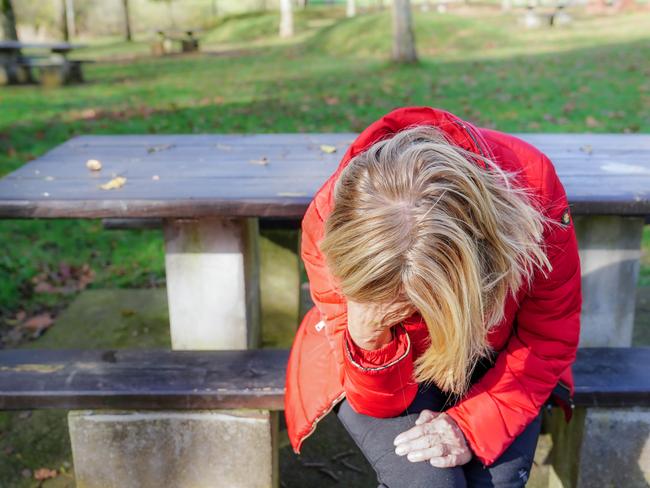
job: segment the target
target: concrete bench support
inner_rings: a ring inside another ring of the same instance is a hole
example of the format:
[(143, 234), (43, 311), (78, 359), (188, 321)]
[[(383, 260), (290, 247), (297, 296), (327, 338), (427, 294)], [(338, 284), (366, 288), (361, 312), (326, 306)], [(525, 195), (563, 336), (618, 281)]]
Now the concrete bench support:
[(169, 220), (164, 223), (167, 285), (173, 349), (213, 350), (258, 348), (260, 342), (259, 309), (258, 219), (231, 219), (207, 218), (198, 220)]
[[(217, 486), (236, 488), (266, 488), (278, 486), (277, 412), (258, 410), (231, 410), (225, 411), (169, 412), (130, 412), (104, 413), (85, 411), (71, 411), (68, 418), (71, 438), (77, 488), (155, 488), (166, 487), (189, 488), (207, 488)], [(261, 446), (274, 446), (267, 450)]]
[(581, 329), (580, 347), (591, 347), (606, 346), (624, 347), (631, 346), (634, 320), (636, 290), (640, 266), (642, 230), (644, 223), (644, 217), (594, 216), (581, 216), (574, 217), (577, 238), (579, 242), (583, 290), (583, 298), (582, 323), (590, 325)]
[[(550, 431), (553, 439), (549, 488), (584, 488), (598, 486), (646, 487), (650, 480), (650, 409), (616, 408), (576, 408), (571, 422), (566, 424), (558, 408), (553, 412)], [(641, 243), (644, 217), (596, 216), (575, 216), (574, 221), (580, 248), (583, 294), (582, 324), (589, 324), (581, 329), (580, 347), (612, 346), (627, 347), (632, 344), (636, 291), (640, 267)]]
[(650, 408), (576, 408), (573, 419), (567, 426), (558, 408), (554, 411), (550, 421), (554, 441), (551, 456), (554, 468), (550, 471), (549, 488), (579, 488), (606, 487), (646, 488), (650, 482)]

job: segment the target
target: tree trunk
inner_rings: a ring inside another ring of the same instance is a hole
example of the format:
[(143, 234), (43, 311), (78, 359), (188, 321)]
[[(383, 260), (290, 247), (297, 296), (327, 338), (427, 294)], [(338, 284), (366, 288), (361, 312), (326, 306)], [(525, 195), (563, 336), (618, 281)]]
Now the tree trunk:
[(75, 10), (74, 0), (64, 0), (66, 4), (65, 10), (66, 14), (67, 30), (70, 38), (76, 36)]
[(2, 26), (5, 38), (9, 40), (13, 40), (17, 41), (18, 39), (16, 24), (15, 14), (11, 0), (0, 0), (0, 7), (1, 9), (0, 14), (2, 17)]
[(125, 37), (126, 41), (131, 42), (132, 40), (132, 33), (130, 19), (129, 4), (129, 0), (122, 0), (123, 6), (124, 19), (125, 27)]
[(294, 30), (292, 0), (280, 0), (280, 12), (281, 16), (279, 33), (280, 37), (284, 38), (293, 36)]
[(354, 17), (356, 14), (356, 4), (355, 0), (347, 0), (347, 4), (346, 13), (347, 17)]
[(61, 0), (61, 25), (63, 37), (64, 41), (69, 41), (70, 35), (68, 23), (67, 0)]
[(417, 56), (415, 46), (415, 41), (413, 31), (410, 4), (410, 0), (393, 0), (393, 51), (392, 56), (394, 61), (402, 63), (412, 63), (417, 62)]

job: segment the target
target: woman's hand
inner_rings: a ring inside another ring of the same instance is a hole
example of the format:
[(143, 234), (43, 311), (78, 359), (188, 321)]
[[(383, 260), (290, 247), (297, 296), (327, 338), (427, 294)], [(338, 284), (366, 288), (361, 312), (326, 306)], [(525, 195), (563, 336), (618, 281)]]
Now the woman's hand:
[(378, 349), (392, 340), (391, 327), (412, 315), (417, 310), (411, 304), (398, 301), (387, 303), (359, 303), (348, 299), (348, 332), (354, 343), (363, 349)]
[(396, 447), (395, 451), (399, 456), (406, 455), (410, 462), (428, 461), (434, 467), (446, 468), (465, 464), (471, 460), (472, 453), (461, 430), (453, 419), (443, 412), (435, 412), (424, 409), (420, 414), (414, 427), (398, 435), (394, 441)]

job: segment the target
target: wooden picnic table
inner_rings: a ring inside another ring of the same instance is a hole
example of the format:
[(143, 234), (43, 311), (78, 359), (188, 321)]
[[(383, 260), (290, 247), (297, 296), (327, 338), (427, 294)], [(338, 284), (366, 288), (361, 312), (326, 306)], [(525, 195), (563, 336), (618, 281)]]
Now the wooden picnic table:
[[(0, 179), (0, 218), (121, 218), (154, 217), (163, 219), (166, 248), (167, 282), (173, 347), (179, 349), (220, 349), (256, 347), (259, 340), (259, 300), (256, 238), (259, 217), (300, 219), (315, 192), (332, 173), (355, 134), (161, 135), (88, 136), (74, 138)], [(591, 326), (580, 335), (582, 346), (631, 345), (635, 290), (638, 277), (642, 230), (645, 215), (650, 215), (650, 136), (629, 134), (518, 134), (522, 138), (540, 148), (551, 158), (567, 191), (580, 244), (584, 292), (583, 317)], [(108, 191), (99, 187), (118, 175), (127, 179), (122, 187)], [(90, 158), (101, 161), (102, 171), (89, 171), (85, 165)]]
[[(0, 41), (0, 72), (0, 85), (8, 83), (28, 83), (33, 81), (32, 68), (37, 68), (39, 72), (39, 79), (43, 85), (58, 85), (74, 81), (83, 81), (81, 65), (88, 60), (70, 60), (67, 56), (71, 51), (85, 47), (85, 45), (65, 42), (26, 42), (7, 40), (9, 41)], [(37, 53), (26, 54), (24, 50), (37, 51)], [(42, 54), (44, 50), (48, 54)]]
[[(158, 218), (163, 224), (172, 349), (232, 350), (259, 348), (258, 222), (260, 218), (300, 219), (315, 192), (334, 171), (355, 134), (270, 134), (266, 135), (194, 135), (88, 136), (74, 138), (0, 179), (0, 218)], [(105, 486), (104, 479), (126, 486), (166, 467), (173, 481), (162, 485), (177, 486), (178, 473), (197, 472), (197, 480), (237, 478), (237, 486), (277, 486), (278, 414), (268, 409), (281, 408), (276, 380), (285, 378), (277, 367), (269, 377), (263, 369), (286, 360), (281, 352), (240, 351), (259, 366), (223, 359), (234, 354), (162, 353), (55, 353), (70, 363), (24, 367), (8, 372), (8, 378), (29, 389), (56, 386), (50, 373), (60, 372), (60, 386), (70, 387), (87, 378), (116, 398), (108, 401), (80, 383), (81, 390), (32, 395), (29, 401), (65, 401), (70, 408), (125, 407), (124, 398), (138, 407), (159, 408), (165, 405), (173, 411), (72, 411), (68, 422), (77, 480), (89, 486)], [(550, 156), (566, 189), (579, 242), (583, 292), (581, 346), (631, 346), (644, 217), (650, 214), (650, 135), (588, 134), (519, 134)], [(601, 407), (577, 414), (579, 425), (573, 428), (586, 442), (576, 441), (557, 421), (551, 425), (560, 459), (575, 458), (581, 470), (595, 459), (589, 447), (596, 444), (599, 457), (608, 444), (597, 440), (623, 425), (626, 438), (634, 439), (622, 450), (625, 461), (612, 461), (626, 467), (640, 445), (633, 432), (646, 432), (648, 414), (634, 410), (647, 404), (647, 381), (634, 399), (613, 409), (602, 408), (603, 397), (592, 394), (591, 403)], [(630, 398), (630, 365), (639, 365), (637, 377), (642, 378), (648, 351), (625, 350), (621, 385), (611, 376), (619, 399)], [(99, 186), (117, 177), (125, 178), (121, 187), (104, 191)], [(153, 400), (145, 397), (154, 377), (161, 378)], [(90, 158), (100, 161), (103, 169), (93, 172), (85, 166)], [(607, 459), (616, 459), (619, 443), (604, 451)], [(600, 370), (614, 371), (611, 361), (595, 366), (602, 381)], [(19, 371), (30, 375), (30, 381), (13, 376)], [(182, 457), (176, 449), (178, 439), (183, 439)], [(92, 372), (88, 367), (93, 356), (97, 366)], [(138, 358), (129, 364), (121, 364), (125, 357)], [(595, 351), (594, 358), (604, 358), (605, 351)], [(226, 407), (238, 410), (193, 410)], [(163, 358), (179, 360), (178, 368)], [(107, 374), (118, 373), (113, 384)], [(105, 460), (119, 459), (119, 466)], [(158, 446), (174, 447), (163, 452)], [(173, 398), (162, 399), (171, 390)]]
[(183, 53), (195, 52), (199, 50), (199, 38), (195, 35), (204, 29), (187, 29), (183, 30), (175, 29), (160, 29), (155, 31), (156, 38), (151, 44), (151, 52), (155, 55), (162, 55), (171, 53), (173, 49), (173, 43), (177, 41), (180, 45), (179, 51)]

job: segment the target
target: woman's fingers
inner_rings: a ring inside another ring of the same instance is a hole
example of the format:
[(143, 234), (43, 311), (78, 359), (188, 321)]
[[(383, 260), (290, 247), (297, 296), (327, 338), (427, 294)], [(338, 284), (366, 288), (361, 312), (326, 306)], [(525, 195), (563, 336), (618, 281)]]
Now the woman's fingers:
[(440, 412), (435, 412), (427, 409), (423, 409), (420, 413), (419, 417), (415, 420), (415, 425), (419, 425), (426, 422), (430, 421), (440, 414)]
[(428, 434), (443, 434), (447, 432), (446, 426), (443, 424), (430, 420), (430, 421), (421, 423), (402, 433), (395, 437), (394, 441), (394, 445), (396, 445), (413, 440)]
[(442, 443), (437, 443), (430, 447), (423, 449), (415, 450), (408, 453), (407, 459), (412, 462), (418, 462), (432, 459), (433, 458), (442, 458), (448, 455), (450, 450), (446, 444)]
[[(396, 454), (401, 455), (408, 454), (419, 451), (439, 448), (444, 442), (443, 438), (439, 435), (435, 434), (427, 434), (412, 440), (398, 444), (395, 450)], [(437, 455), (443, 455), (441, 453)]]
[(429, 462), (433, 467), (445, 468), (457, 466), (466, 464), (470, 461), (472, 456), (471, 452), (467, 449), (453, 449), (449, 455), (438, 457), (430, 457)]

